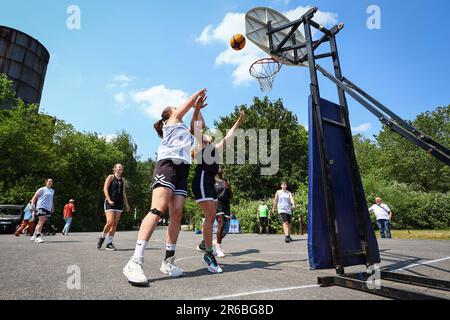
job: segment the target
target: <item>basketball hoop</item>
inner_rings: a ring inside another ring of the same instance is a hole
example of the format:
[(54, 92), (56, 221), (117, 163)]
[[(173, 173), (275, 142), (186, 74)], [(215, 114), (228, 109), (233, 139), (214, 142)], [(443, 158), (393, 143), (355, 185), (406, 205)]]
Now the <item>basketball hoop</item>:
[(280, 62), (272, 58), (264, 58), (256, 61), (250, 66), (249, 71), (252, 76), (257, 79), (260, 85), (261, 91), (266, 92), (271, 91), (273, 82), (276, 75), (280, 70), (282, 66)]

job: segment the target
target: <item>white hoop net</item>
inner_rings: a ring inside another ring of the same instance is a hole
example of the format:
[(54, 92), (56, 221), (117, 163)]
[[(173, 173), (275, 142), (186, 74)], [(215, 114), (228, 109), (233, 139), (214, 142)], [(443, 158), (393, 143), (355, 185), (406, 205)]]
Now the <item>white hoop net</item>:
[(276, 60), (272, 58), (264, 58), (259, 60), (258, 60), (251, 65), (249, 71), (252, 76), (257, 79), (260, 85), (261, 92), (267, 92), (271, 91), (274, 79), (276, 75), (281, 69), (281, 63)]

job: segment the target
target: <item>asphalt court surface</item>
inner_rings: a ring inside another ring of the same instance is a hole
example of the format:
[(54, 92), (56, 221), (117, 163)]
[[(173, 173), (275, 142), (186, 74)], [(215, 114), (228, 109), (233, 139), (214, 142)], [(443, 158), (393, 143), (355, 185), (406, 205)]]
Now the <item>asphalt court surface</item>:
[[(97, 250), (96, 244), (99, 233), (73, 233), (66, 237), (60, 235), (45, 237), (42, 244), (34, 244), (26, 237), (17, 238), (12, 235), (0, 235), (0, 299), (169, 299), (173, 300), (198, 299), (252, 299), (339, 300), (343, 299), (358, 300), (375, 300), (384, 298), (366, 293), (338, 287), (318, 287), (317, 276), (334, 275), (334, 270), (309, 271), (307, 248), (307, 236), (293, 236), (294, 242), (286, 244), (282, 235), (230, 234), (222, 242), (227, 257), (218, 259), (225, 273), (211, 275), (202, 264), (202, 254), (195, 249), (202, 237), (191, 232), (181, 232), (177, 247), (176, 264), (186, 272), (182, 278), (172, 278), (159, 272), (165, 245), (165, 229), (156, 229), (146, 251), (144, 270), (150, 281), (149, 287), (141, 288), (131, 286), (122, 274), (122, 269), (134, 251), (137, 232), (118, 232), (114, 241), (118, 251)], [(406, 240), (384, 240), (379, 240), (382, 262), (381, 266), (397, 272), (414, 275), (431, 277), (450, 281), (450, 241)], [(81, 289), (73, 288), (73, 277), (79, 271)], [(421, 289), (421, 291), (440, 295), (450, 300), (450, 293)], [(359, 268), (348, 268), (348, 271), (363, 271)]]

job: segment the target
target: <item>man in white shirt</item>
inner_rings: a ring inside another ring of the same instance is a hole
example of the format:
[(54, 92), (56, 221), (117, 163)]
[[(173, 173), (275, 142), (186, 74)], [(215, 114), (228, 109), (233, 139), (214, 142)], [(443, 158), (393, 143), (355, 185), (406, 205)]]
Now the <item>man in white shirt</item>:
[(376, 203), (369, 208), (369, 211), (375, 214), (378, 226), (380, 230), (381, 236), (383, 238), (391, 239), (390, 223), (392, 219), (392, 212), (391, 210), (386, 204), (382, 203), (381, 197), (377, 197), (375, 200)]

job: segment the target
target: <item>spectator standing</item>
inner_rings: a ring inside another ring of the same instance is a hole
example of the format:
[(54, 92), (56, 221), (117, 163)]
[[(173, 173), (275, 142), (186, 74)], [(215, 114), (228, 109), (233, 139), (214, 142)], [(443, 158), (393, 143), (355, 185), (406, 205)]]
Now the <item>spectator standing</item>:
[(63, 235), (67, 236), (69, 232), (71, 224), (73, 219), (73, 215), (75, 212), (75, 200), (70, 198), (69, 203), (68, 203), (64, 206), (63, 215), (63, 217), (65, 221), (65, 225), (62, 231), (62, 235)]
[(392, 213), (391, 209), (387, 205), (383, 203), (381, 198), (378, 196), (375, 200), (375, 204), (370, 207), (369, 210), (370, 212), (374, 213), (377, 221), (378, 226), (380, 230), (381, 236), (383, 238), (391, 239), (391, 235), (390, 224), (392, 220)]

